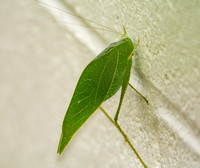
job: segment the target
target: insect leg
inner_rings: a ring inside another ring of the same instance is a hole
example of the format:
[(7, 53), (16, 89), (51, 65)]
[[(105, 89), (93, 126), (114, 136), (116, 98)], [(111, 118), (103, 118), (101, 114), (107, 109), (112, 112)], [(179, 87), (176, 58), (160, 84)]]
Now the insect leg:
[(132, 89), (136, 91), (136, 93), (137, 93), (143, 98), (145, 102), (149, 105), (149, 103), (147, 99), (138, 91), (129, 83), (128, 84)]
[(124, 39), (123, 38), (126, 34), (127, 33), (125, 27), (123, 25), (124, 33), (121, 38), (120, 40)]
[(114, 118), (114, 120), (117, 124), (118, 117), (121, 107), (125, 93), (129, 82), (130, 76), (130, 71), (132, 64), (132, 60), (130, 60), (127, 67), (124, 77), (122, 85), (121, 94), (120, 100), (117, 111)]
[(135, 45), (133, 50), (128, 58), (129, 61), (133, 55), (134, 50), (136, 49), (140, 42), (139, 38), (138, 41), (136, 45)]
[(129, 145), (136, 155), (142, 164), (144, 168), (147, 168), (146, 164), (144, 162), (134, 147), (130, 141), (128, 137), (117, 122), (114, 121), (102, 107), (101, 106), (99, 107), (106, 116), (115, 126), (119, 131), (125, 139), (126, 143), (127, 141)]

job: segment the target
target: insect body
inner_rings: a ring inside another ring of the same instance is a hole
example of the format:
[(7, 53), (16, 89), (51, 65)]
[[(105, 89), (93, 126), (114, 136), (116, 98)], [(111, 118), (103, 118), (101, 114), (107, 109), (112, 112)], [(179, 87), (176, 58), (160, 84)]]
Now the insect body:
[(82, 73), (78, 82), (72, 98), (65, 116), (63, 123), (61, 136), (58, 149), (59, 155), (64, 149), (71, 139), (75, 133), (86, 121), (100, 106), (103, 102), (113, 96), (119, 89), (122, 85), (121, 97), (123, 97), (125, 93), (128, 83), (130, 76), (130, 71), (132, 63), (132, 57), (134, 47), (132, 42), (130, 38), (125, 38), (121, 40), (111, 44), (104, 50), (92, 61), (88, 65)]
[[(133, 52), (139, 43), (139, 39), (135, 47), (134, 47), (132, 42), (130, 38), (124, 38), (119, 41), (112, 43), (104, 50), (92, 61), (89, 63), (82, 73), (80, 77), (76, 87), (70, 103), (65, 116), (62, 127), (62, 131), (58, 148), (57, 153), (61, 154), (72, 138), (76, 132), (87, 120), (99, 107), (112, 123), (116, 126), (137, 156), (145, 168), (147, 167), (131, 143), (127, 136), (121, 128), (117, 122), (119, 113), (124, 96), (128, 85), (133, 89), (148, 103), (147, 99), (136, 90), (133, 86), (129, 84), (130, 72), (132, 64), (132, 58)], [(114, 95), (120, 88), (121, 86), (121, 95), (120, 100), (116, 114), (114, 120), (111, 118), (101, 106), (102, 103)]]
[[(76, 87), (70, 103), (63, 121), (62, 131), (58, 147), (57, 153), (61, 154), (72, 138), (76, 132), (87, 120), (99, 107), (107, 117), (116, 127), (119, 131), (124, 137), (126, 141), (135, 153), (142, 164), (145, 168), (147, 167), (128, 138), (127, 136), (121, 128), (117, 121), (124, 96), (128, 85), (133, 89), (148, 103), (147, 99), (136, 90), (129, 82), (131, 66), (132, 66), (132, 56), (136, 47), (138, 46), (139, 42), (134, 46), (130, 38), (122, 38), (126, 36), (126, 31), (124, 27), (124, 33), (122, 37), (119, 41), (112, 43), (104, 50), (92, 61), (89, 63), (82, 73), (80, 77)], [(101, 106), (102, 103), (114, 95), (120, 88), (121, 86), (121, 95), (120, 100), (116, 114), (114, 120), (113, 120)], [(48, 6), (67, 13), (82, 19), (89, 22), (94, 23), (94, 22), (72, 13), (52, 6), (44, 2), (38, 1), (41, 3)], [(97, 26), (102, 26), (101, 30), (106, 30), (115, 33), (122, 34), (106, 26), (95, 23)]]

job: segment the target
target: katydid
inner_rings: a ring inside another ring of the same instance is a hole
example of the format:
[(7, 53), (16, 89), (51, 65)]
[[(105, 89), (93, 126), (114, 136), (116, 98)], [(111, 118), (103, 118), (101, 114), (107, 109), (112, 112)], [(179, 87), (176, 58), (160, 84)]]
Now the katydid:
[[(149, 104), (147, 99), (141, 94), (129, 83), (131, 67), (132, 67), (132, 57), (136, 48), (139, 44), (139, 39), (135, 47), (133, 44), (131, 39), (126, 36), (126, 31), (124, 27), (124, 33), (119, 41), (112, 43), (105, 49), (94, 59), (89, 63), (83, 71), (80, 77), (76, 87), (70, 103), (63, 121), (62, 127), (62, 131), (58, 147), (57, 153), (61, 154), (70, 141), (74, 135), (78, 130), (99, 107), (107, 117), (116, 127), (124, 137), (143, 165), (145, 167), (147, 167), (128, 138), (127, 136), (121, 128), (117, 121), (125, 93), (128, 85), (140, 95), (144, 99), (147, 104)], [(115, 94), (121, 87), (121, 95), (117, 111), (113, 120), (108, 114), (101, 106), (103, 102), (115, 95)], [(119, 33), (106, 26), (103, 26), (92, 21), (84, 18), (71, 12), (61, 9), (52, 6), (43, 2), (39, 1), (41, 3), (80, 18), (86, 21), (94, 23), (99, 26), (101, 26), (104, 28), (96, 28), (98, 29), (110, 31), (117, 33)]]
[[(132, 64), (132, 57), (134, 50), (139, 43), (139, 39), (135, 48), (130, 38), (124, 38), (116, 42), (112, 43), (104, 50), (93, 60), (88, 64), (82, 73), (80, 77), (76, 87), (70, 103), (65, 116), (62, 127), (62, 132), (57, 153), (61, 154), (64, 149), (70, 141), (76, 132), (87, 120), (99, 107), (113, 124), (117, 127), (124, 137), (136, 154), (140, 160), (144, 167), (147, 167), (143, 161), (128, 139), (126, 134), (122, 130), (117, 121), (123, 99), (128, 85), (129, 84), (130, 72)], [(111, 118), (101, 106), (102, 103), (114, 95), (121, 87), (121, 95), (119, 105), (113, 122)], [(148, 105), (148, 100), (137, 91), (142, 97)]]

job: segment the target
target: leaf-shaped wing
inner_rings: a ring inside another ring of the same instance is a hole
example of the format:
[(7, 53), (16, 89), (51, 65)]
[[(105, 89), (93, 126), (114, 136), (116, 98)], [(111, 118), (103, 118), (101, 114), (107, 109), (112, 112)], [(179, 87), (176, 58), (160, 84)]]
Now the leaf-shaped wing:
[(105, 100), (114, 95), (117, 91), (121, 87), (128, 62), (128, 58), (133, 50), (133, 46), (132, 42), (128, 37), (117, 42), (113, 43), (107, 48), (98, 55), (85, 69), (82, 73), (78, 82), (72, 98), (65, 116), (62, 127), (62, 132), (57, 153), (61, 154), (64, 149), (67, 145), (75, 133), (86, 121), (97, 109)]

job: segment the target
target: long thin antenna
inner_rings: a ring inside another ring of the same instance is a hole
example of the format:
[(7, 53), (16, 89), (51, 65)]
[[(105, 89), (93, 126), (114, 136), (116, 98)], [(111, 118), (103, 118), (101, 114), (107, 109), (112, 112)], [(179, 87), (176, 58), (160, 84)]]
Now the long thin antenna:
[(68, 22), (58, 21), (60, 23), (66, 24), (73, 25), (81, 27), (85, 27), (95, 29), (106, 31), (114, 33), (117, 33), (118, 35), (118, 32), (114, 32), (111, 30), (98, 27), (91, 26), (76, 24), (77, 23), (72, 23)]
[(106, 28), (102, 30), (106, 30), (106, 29), (109, 30), (111, 32), (113, 32), (121, 35), (123, 34), (119, 32), (115, 30), (114, 30), (109, 27), (99, 24), (91, 20), (85, 18), (69, 11), (56, 7), (44, 2), (43, 2), (39, 0), (35, 0), (38, 1), (40, 3), (55, 9), (59, 10), (63, 12), (71, 15), (86, 21), (97, 25), (103, 27), (104, 28)]

